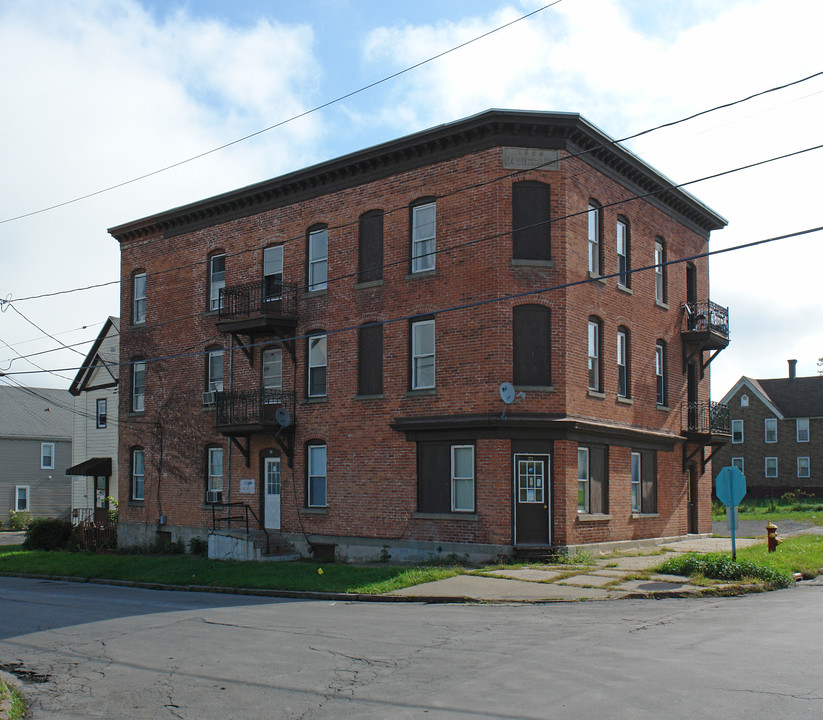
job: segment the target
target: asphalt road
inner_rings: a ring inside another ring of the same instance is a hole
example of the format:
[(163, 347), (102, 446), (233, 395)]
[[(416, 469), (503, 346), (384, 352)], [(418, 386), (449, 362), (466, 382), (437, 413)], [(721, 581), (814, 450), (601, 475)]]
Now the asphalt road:
[(823, 681), (819, 648), (823, 630), (823, 583), (808, 583), (794, 589), (737, 598), (590, 602), (524, 606), (391, 604), (276, 600), (229, 595), (172, 592), (0, 577), (0, 667), (15, 672), (32, 703), (32, 718), (182, 718), (196, 720), (399, 718), (522, 720), (553, 718), (690, 718), (704, 716), (771, 720), (820, 717), (823, 712)]

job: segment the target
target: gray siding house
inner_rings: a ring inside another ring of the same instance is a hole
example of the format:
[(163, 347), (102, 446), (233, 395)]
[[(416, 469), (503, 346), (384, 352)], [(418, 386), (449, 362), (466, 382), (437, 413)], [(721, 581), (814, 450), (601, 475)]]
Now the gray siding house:
[(71, 444), (73, 399), (66, 390), (0, 386), (0, 512), (3, 525), (8, 527), (9, 511), (28, 511), (32, 517), (68, 517), (71, 505), (71, 483), (65, 472), (71, 462)]

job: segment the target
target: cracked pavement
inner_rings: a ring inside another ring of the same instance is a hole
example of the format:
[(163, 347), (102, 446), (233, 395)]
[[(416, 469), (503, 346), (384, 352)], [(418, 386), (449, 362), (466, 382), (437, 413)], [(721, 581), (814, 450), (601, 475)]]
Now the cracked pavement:
[[(823, 636), (823, 584), (812, 583), (790, 590), (731, 598), (699, 598), (540, 605), (437, 605), (307, 601), (177, 592), (0, 577), (0, 665), (22, 674), (17, 682), (32, 703), (32, 718), (170, 718), (190, 720), (280, 718), (305, 720), (395, 718), (523, 720), (551, 717), (670, 719), (707, 714), (756, 720), (818, 717), (823, 711), (823, 684), (819, 670), (819, 638)], [(46, 678), (43, 683), (25, 680), (25, 672)]]

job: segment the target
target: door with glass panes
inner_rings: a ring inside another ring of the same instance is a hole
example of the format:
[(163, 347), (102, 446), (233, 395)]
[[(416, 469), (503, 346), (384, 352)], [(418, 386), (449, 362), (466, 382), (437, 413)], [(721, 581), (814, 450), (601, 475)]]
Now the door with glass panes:
[(279, 457), (266, 457), (265, 461), (263, 482), (264, 486), (264, 528), (279, 530), (281, 526), (281, 466)]
[(514, 492), (514, 545), (551, 545), (550, 522), (550, 456), (543, 454), (515, 454), (513, 458)]

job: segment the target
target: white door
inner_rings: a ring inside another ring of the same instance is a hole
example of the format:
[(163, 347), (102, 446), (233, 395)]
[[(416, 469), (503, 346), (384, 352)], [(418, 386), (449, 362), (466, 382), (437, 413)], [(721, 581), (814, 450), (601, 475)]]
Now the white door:
[(265, 495), (264, 504), (264, 524), (267, 529), (274, 529), (279, 530), (281, 526), (281, 507), (280, 503), (281, 485), (280, 458), (265, 458), (264, 477), (264, 491)]

